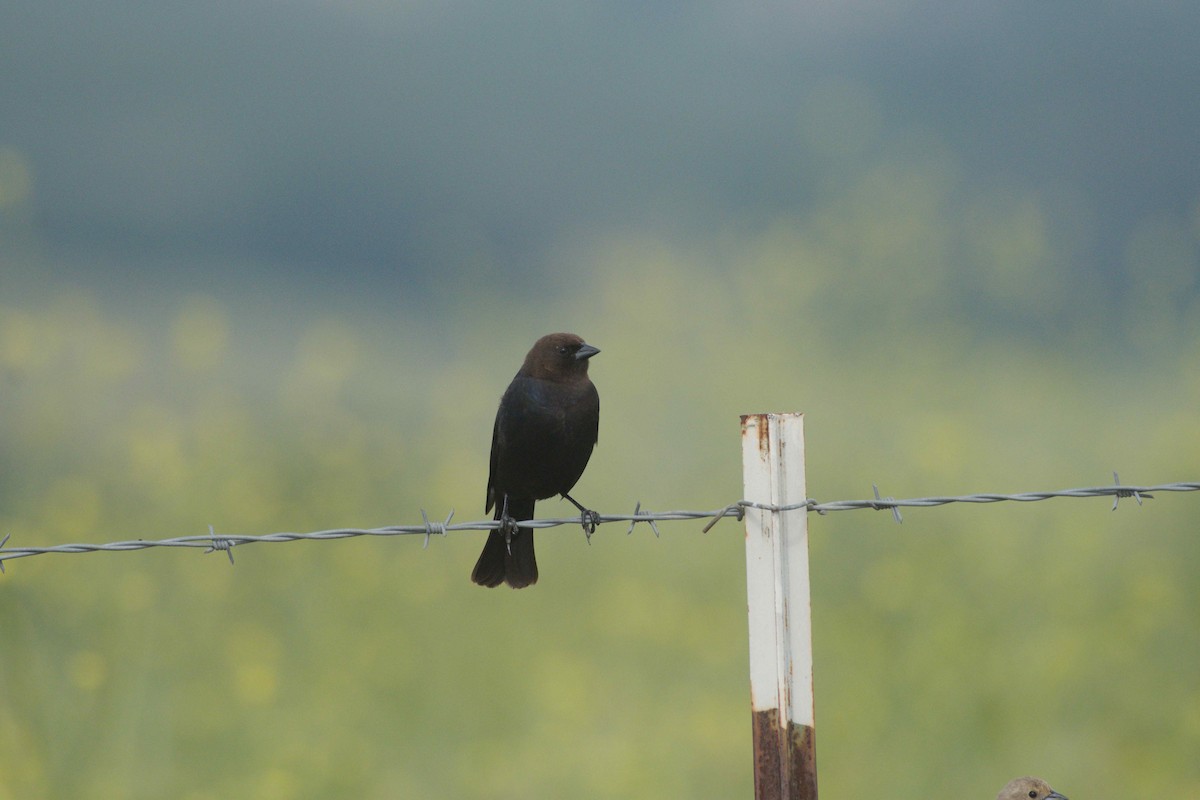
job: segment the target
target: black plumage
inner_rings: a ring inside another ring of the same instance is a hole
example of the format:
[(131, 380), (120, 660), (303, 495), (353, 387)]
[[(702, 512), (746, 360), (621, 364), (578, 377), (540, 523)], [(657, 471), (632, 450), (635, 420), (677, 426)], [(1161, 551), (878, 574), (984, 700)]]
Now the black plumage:
[(495, 519), (503, 522), (501, 529), (491, 531), (471, 577), (475, 583), (492, 588), (504, 582), (517, 589), (536, 583), (538, 576), (532, 528), (514, 526), (512, 522), (533, 519), (535, 501), (561, 495), (578, 507), (586, 521), (593, 515), (568, 495), (582, 474), (598, 438), (599, 394), (588, 376), (589, 359), (600, 351), (575, 334), (555, 333), (540, 338), (527, 354), (524, 363), (501, 398), (494, 425), (485, 511), (495, 510)]

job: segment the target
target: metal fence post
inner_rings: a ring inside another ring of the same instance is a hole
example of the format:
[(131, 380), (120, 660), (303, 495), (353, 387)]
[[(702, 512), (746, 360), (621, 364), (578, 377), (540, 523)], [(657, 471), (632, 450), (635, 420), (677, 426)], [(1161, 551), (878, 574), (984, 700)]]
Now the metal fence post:
[[(747, 507), (745, 513), (751, 692), (753, 724), (755, 800), (817, 800), (815, 757), (810, 588), (806, 508), (781, 511)], [(741, 416), (745, 500), (773, 508), (806, 502), (802, 414), (754, 414)]]

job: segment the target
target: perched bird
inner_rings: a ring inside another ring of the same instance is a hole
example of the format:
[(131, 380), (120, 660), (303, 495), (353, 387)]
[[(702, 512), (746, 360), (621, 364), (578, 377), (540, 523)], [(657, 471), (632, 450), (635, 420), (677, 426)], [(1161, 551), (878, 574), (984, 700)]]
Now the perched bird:
[(1044, 780), (1034, 777), (1027, 777), (1015, 778), (1003, 788), (997, 796), (997, 800), (1067, 800), (1067, 798), (1052, 789)]
[(471, 577), (475, 583), (492, 588), (506, 581), (514, 589), (536, 584), (538, 577), (532, 528), (515, 526), (515, 521), (533, 519), (535, 501), (561, 495), (579, 509), (589, 535), (598, 518), (568, 495), (582, 474), (598, 438), (599, 394), (588, 376), (589, 359), (600, 351), (575, 334), (555, 333), (541, 337), (526, 355), (524, 363), (502, 396), (494, 424), (485, 512), (495, 507), (495, 519), (501, 521), (501, 528), (491, 531)]

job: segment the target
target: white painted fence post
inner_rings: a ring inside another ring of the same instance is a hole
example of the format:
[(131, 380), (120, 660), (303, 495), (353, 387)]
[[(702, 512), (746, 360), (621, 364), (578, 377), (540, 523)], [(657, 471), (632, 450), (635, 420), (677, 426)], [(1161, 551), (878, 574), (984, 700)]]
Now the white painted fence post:
[[(807, 524), (807, 510), (775, 511), (747, 507), (745, 513), (751, 692), (752, 696), (755, 800), (817, 800), (815, 759), (812, 640)], [(742, 444), (745, 499), (774, 508), (806, 502), (803, 424), (802, 414), (755, 414), (742, 416)]]

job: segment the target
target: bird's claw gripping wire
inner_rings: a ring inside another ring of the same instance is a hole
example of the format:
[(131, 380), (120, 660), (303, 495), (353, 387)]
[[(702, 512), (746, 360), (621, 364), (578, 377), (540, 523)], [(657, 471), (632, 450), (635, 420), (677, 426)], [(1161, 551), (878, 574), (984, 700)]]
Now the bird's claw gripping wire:
[(502, 533), (505, 541), (506, 551), (510, 557), (512, 554), (511, 541), (519, 530), (515, 520), (510, 516), (508, 511), (509, 505), (509, 499), (506, 493), (502, 504), (498, 530)]
[(587, 509), (568, 494), (564, 493), (562, 497), (574, 505), (580, 511), (580, 521), (584, 531), (586, 539), (589, 545), (591, 536), (602, 521), (601, 516), (598, 512)]
[(516, 520), (509, 516), (506, 510), (499, 521), (499, 529), (503, 534), (507, 553), (511, 556), (512, 552), (511, 541), (519, 533), (519, 527)]
[(590, 544), (590, 538), (601, 521), (601, 515), (597, 512), (593, 510), (583, 509), (581, 512), (581, 524), (583, 528), (587, 542)]

